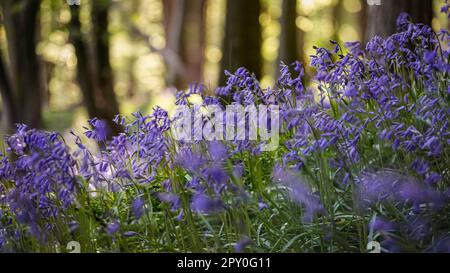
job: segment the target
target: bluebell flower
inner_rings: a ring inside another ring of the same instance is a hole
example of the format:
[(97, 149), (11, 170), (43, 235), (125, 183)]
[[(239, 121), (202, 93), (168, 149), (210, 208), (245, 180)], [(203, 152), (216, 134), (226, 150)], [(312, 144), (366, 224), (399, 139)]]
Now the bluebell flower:
[(373, 229), (373, 231), (377, 232), (388, 233), (396, 231), (398, 228), (396, 224), (390, 221), (384, 219), (380, 217), (374, 217), (369, 224), (369, 228)]
[(426, 252), (431, 253), (450, 253), (450, 236), (448, 235), (437, 235), (439, 236), (435, 236), (434, 242), (426, 249)]
[(93, 129), (89, 129), (85, 127), (86, 131), (85, 133), (86, 137), (91, 138), (99, 142), (101, 141), (105, 141), (110, 133), (110, 129), (107, 124), (106, 121), (95, 118), (93, 118), (88, 121), (88, 122), (92, 128)]
[(304, 207), (303, 220), (307, 222), (311, 222), (317, 214), (325, 213), (325, 209), (322, 204), (320, 198), (313, 193), (311, 187), (299, 176), (294, 172), (290, 172), (284, 169), (280, 166), (275, 166), (273, 174), (274, 181), (288, 187), (291, 199)]
[(208, 146), (209, 153), (213, 161), (223, 161), (227, 159), (228, 157), (228, 153), (226, 147), (221, 143), (217, 141), (212, 141), (214, 142), (210, 142)]
[(244, 251), (246, 247), (247, 247), (253, 243), (253, 242), (249, 237), (245, 236), (235, 244), (235, 251), (239, 253)]
[(145, 203), (143, 199), (140, 197), (139, 197), (135, 199), (132, 204), (132, 209), (133, 213), (137, 219), (141, 218), (144, 212), (144, 207)]
[(120, 224), (118, 220), (113, 220), (113, 221), (109, 223), (106, 229), (107, 229), (107, 232), (109, 235), (113, 235), (118, 232), (120, 228)]
[(258, 204), (258, 210), (261, 211), (268, 208), (269, 206), (260, 198), (259, 197)]
[(137, 232), (133, 231), (127, 231), (123, 233), (123, 236), (126, 237), (130, 237), (137, 236), (138, 234)]
[(173, 211), (178, 210), (180, 206), (180, 201), (181, 203), (179, 196), (176, 195), (171, 193), (161, 192), (156, 194), (158, 195), (157, 196), (160, 201), (165, 202), (171, 204), (171, 208)]
[(194, 195), (191, 202), (191, 207), (193, 211), (200, 213), (210, 214), (213, 213), (217, 213), (223, 210), (225, 207), (223, 203), (220, 199), (217, 198), (213, 199), (207, 196), (203, 193), (198, 192)]

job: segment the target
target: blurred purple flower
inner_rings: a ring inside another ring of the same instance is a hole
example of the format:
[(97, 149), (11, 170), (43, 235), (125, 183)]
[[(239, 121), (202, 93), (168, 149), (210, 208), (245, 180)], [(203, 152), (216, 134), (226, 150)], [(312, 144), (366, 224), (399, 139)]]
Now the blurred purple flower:
[(107, 233), (110, 235), (112, 235), (118, 232), (120, 228), (120, 224), (118, 220), (114, 220), (110, 223), (109, 223), (106, 229), (107, 229)]
[(325, 210), (321, 202), (319, 197), (312, 193), (310, 186), (297, 174), (289, 171), (280, 166), (275, 166), (273, 174), (274, 181), (283, 185), (289, 189), (291, 199), (304, 207), (303, 221), (309, 222), (313, 220), (314, 216), (320, 213), (324, 213)]
[(369, 224), (369, 228), (371, 228), (376, 232), (392, 232), (398, 229), (395, 223), (391, 222), (379, 217), (375, 217), (377, 218), (372, 219), (370, 223)]
[(132, 209), (134, 216), (135, 214), (136, 219), (140, 219), (142, 216), (144, 212), (144, 207), (145, 203), (143, 199), (140, 197), (139, 197), (135, 199), (132, 204)]
[(258, 206), (259, 211), (261, 211), (268, 208), (269, 206), (260, 198), (259, 197)]
[(192, 200), (191, 205), (192, 210), (201, 213), (209, 214), (213, 213), (217, 213), (223, 210), (225, 207), (223, 203), (220, 199), (212, 199), (204, 194), (205, 193), (197, 193), (193, 196)]
[(163, 192), (159, 192), (161, 193), (157, 193), (157, 196), (160, 201), (165, 202), (171, 204), (171, 209), (174, 211), (180, 208), (180, 198), (176, 195), (171, 193)]
[(134, 231), (127, 231), (123, 233), (123, 236), (126, 237), (132, 237), (138, 235), (138, 233)]
[(95, 118), (88, 120), (88, 122), (92, 129), (89, 129), (85, 127), (86, 131), (85, 133), (86, 137), (93, 139), (99, 142), (101, 141), (105, 141), (106, 140), (108, 135), (109, 135), (110, 130), (106, 121)]
[(245, 236), (242, 239), (236, 243), (235, 247), (235, 251), (239, 253), (244, 251), (246, 247), (247, 247), (253, 243), (253, 242), (249, 237)]
[(217, 141), (212, 141), (214, 142), (210, 142), (208, 147), (209, 153), (211, 157), (214, 161), (223, 161), (227, 159), (228, 157), (228, 153), (226, 147), (221, 143)]

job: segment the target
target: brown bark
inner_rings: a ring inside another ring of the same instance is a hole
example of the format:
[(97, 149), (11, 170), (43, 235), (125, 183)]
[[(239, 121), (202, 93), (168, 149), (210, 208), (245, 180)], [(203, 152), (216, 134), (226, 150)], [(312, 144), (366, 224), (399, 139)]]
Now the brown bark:
[(262, 68), (261, 45), (262, 40), (261, 33), (261, 28), (259, 23), (260, 7), (260, 0), (228, 0), (226, 6), (225, 35), (223, 43), (223, 57), (221, 63), (221, 71), (219, 83), (221, 85), (226, 84), (226, 77), (222, 71), (227, 70), (233, 72), (240, 67), (246, 67), (250, 72), (254, 73), (257, 78), (261, 78)]
[[(282, 5), (282, 14), (280, 18), (281, 31), (280, 38), (280, 43), (278, 60), (277, 65), (278, 65), (282, 62), (286, 64), (294, 63), (292, 62), (297, 61), (301, 61), (302, 44), (299, 43), (300, 34), (295, 22), (296, 20), (297, 14), (296, 10), (297, 0), (283, 0)], [(279, 69), (277, 69), (277, 73), (279, 73)]]
[(181, 35), (181, 42), (180, 57), (185, 69), (185, 73), (181, 83), (179, 86), (182, 88), (186, 88), (189, 84), (202, 81), (205, 43), (206, 17), (206, 0), (189, 0), (189, 4), (185, 6), (183, 17), (183, 29)]
[[(103, 118), (109, 122), (113, 119), (115, 115), (119, 113), (119, 109), (114, 90), (114, 77), (110, 62), (109, 34), (108, 31), (108, 11), (110, 3), (110, 0), (92, 1), (91, 20), (92, 18), (93, 35), (92, 39), (94, 52), (93, 53), (95, 64), (95, 74), (98, 86), (101, 92), (101, 96), (96, 97), (96, 103), (103, 113)], [(112, 123), (112, 129), (115, 134), (119, 128)]]
[(167, 67), (166, 80), (167, 86), (174, 86), (179, 89), (183, 89), (192, 83), (202, 81), (204, 54), (205, 38), (206, 0), (163, 0), (164, 14), (164, 25), (166, 36), (166, 45), (164, 57)]
[(94, 1), (91, 8), (92, 28), (92, 48), (83, 37), (81, 30), (81, 23), (79, 17), (79, 7), (75, 5), (71, 7), (71, 19), (69, 27), (70, 36), (70, 40), (75, 49), (77, 58), (77, 80), (83, 95), (84, 103), (87, 109), (90, 119), (96, 117), (107, 122), (111, 130), (110, 135), (114, 135), (121, 131), (120, 127), (112, 121), (115, 115), (119, 113), (119, 109), (113, 85), (114, 83), (109, 53), (109, 36), (107, 31), (108, 23), (108, 15), (109, 1)]
[(2, 0), (1, 4), (3, 12), (6, 32), (7, 35), (11, 82), (10, 83), (11, 94), (15, 103), (13, 107), (17, 107), (15, 122), (21, 122), (33, 127), (40, 127), (42, 124), (42, 100), (44, 85), (42, 81), (41, 62), (36, 52), (36, 48), (38, 40), (39, 19), (38, 17), (40, 5), (40, 0)]
[(13, 127), (14, 123), (18, 121), (16, 112), (17, 110), (14, 99), (13, 95), (13, 91), (11, 88), (9, 77), (4, 63), (2, 59), (2, 55), (0, 51), (0, 92), (2, 99), (2, 127), (9, 129)]
[(89, 117), (100, 117), (101, 114), (96, 105), (96, 97), (101, 96), (96, 86), (94, 78), (94, 70), (89, 60), (88, 46), (86, 45), (81, 32), (81, 23), (79, 17), (80, 8), (77, 6), (73, 6), (70, 8), (71, 12), (71, 19), (69, 27), (69, 38), (75, 49), (77, 60), (77, 80), (83, 96), (84, 103), (87, 109)]
[(367, 4), (363, 4), (360, 13), (358, 14), (359, 28), (360, 38), (363, 43), (366, 40), (367, 34), (368, 16), (368, 6)]

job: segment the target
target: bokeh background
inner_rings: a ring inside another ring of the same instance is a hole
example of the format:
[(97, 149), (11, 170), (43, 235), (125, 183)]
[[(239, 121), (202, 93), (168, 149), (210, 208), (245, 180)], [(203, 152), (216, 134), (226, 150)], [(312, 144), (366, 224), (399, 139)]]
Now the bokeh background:
[[(380, 0), (380, 6), (373, 0), (141, 0), (0, 0), (0, 52), (1, 133), (6, 134), (11, 131), (13, 124), (19, 122), (35, 127), (58, 131), (66, 135), (72, 130), (80, 132), (88, 119), (95, 116), (109, 121), (119, 112), (127, 116), (137, 110), (147, 113), (157, 105), (169, 110), (173, 107), (176, 91), (189, 88), (190, 84), (201, 83), (211, 93), (226, 80), (221, 71), (227, 69), (232, 71), (241, 66), (245, 66), (259, 78), (262, 86), (268, 87), (274, 84), (279, 63), (297, 60), (307, 64), (314, 51), (313, 45), (330, 47), (329, 41), (364, 41), (376, 34), (385, 36), (395, 31), (395, 19), (401, 11), (409, 12), (414, 20), (429, 24), (436, 30), (449, 27), (448, 18), (438, 12), (444, 0)], [(306, 69), (307, 75), (312, 75), (313, 71)]]

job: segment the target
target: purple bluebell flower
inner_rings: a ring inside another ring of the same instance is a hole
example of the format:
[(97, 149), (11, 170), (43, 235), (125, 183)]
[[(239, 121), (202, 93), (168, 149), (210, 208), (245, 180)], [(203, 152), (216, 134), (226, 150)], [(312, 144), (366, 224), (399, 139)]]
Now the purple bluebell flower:
[(123, 236), (126, 237), (133, 237), (138, 235), (138, 233), (134, 231), (127, 231), (123, 233)]
[(373, 229), (373, 231), (378, 232), (387, 233), (396, 231), (398, 227), (397, 228), (396, 224), (390, 221), (388, 221), (380, 217), (375, 217), (369, 224), (369, 228)]
[(406, 227), (404, 228), (405, 230), (408, 234), (408, 238), (411, 240), (418, 241), (423, 240), (428, 236), (430, 235), (431, 227), (430, 229), (430, 224), (429, 220), (423, 217), (417, 216), (408, 216), (407, 219)]
[(404, 12), (398, 16), (396, 23), (399, 30), (403, 29), (409, 25), (411, 21), (410, 15)]
[(308, 222), (312, 221), (315, 216), (320, 213), (324, 213), (325, 210), (321, 202), (319, 197), (313, 194), (311, 187), (305, 182), (303, 178), (288, 171), (284, 169), (280, 166), (275, 166), (273, 174), (274, 181), (288, 187), (291, 199), (304, 207), (303, 220)]
[(399, 242), (395, 239), (391, 237), (387, 237), (387, 238), (380, 242), (381, 247), (384, 253), (384, 251), (387, 251), (389, 253), (398, 253), (402, 252), (402, 248)]
[(378, 202), (390, 202), (408, 204), (418, 207), (422, 204), (432, 204), (437, 207), (441, 207), (445, 199), (444, 195), (441, 193), (415, 178), (398, 172), (393, 170), (381, 170), (374, 173), (363, 173), (358, 179), (358, 187), (359, 195), (362, 201), (371, 204)]
[(440, 141), (437, 137), (433, 136), (425, 140), (425, 142), (422, 147), (424, 149), (430, 150), (428, 154), (431, 156), (435, 156), (439, 155), (442, 151), (442, 146)]
[(222, 189), (226, 187), (226, 183), (229, 179), (229, 176), (227, 172), (222, 167), (213, 165), (213, 166), (208, 167), (203, 170), (202, 173), (206, 179), (210, 182), (209, 185), (213, 187), (217, 192), (218, 193), (220, 193), (220, 189)]
[(191, 203), (191, 207), (193, 211), (200, 213), (210, 214), (213, 213), (217, 213), (223, 210), (225, 207), (223, 203), (220, 199), (217, 198), (213, 199), (207, 196), (203, 193), (196, 193), (193, 197)]
[(228, 157), (228, 153), (226, 147), (221, 143), (217, 141), (213, 141), (215, 142), (210, 142), (208, 147), (209, 153), (211, 157), (214, 161), (222, 161), (227, 159)]
[(253, 242), (249, 237), (245, 236), (243, 238), (236, 243), (235, 247), (235, 251), (239, 253), (244, 251), (246, 247), (250, 246)]
[(110, 129), (107, 124), (106, 121), (95, 118), (88, 120), (89, 125), (93, 128), (89, 129), (85, 127), (86, 131), (85, 133), (86, 137), (91, 138), (97, 141), (105, 141), (110, 133)]
[(434, 172), (431, 172), (427, 174), (425, 181), (428, 185), (434, 185), (442, 180), (442, 176), (438, 173)]
[(135, 199), (132, 204), (132, 209), (134, 216), (135, 214), (136, 219), (140, 219), (144, 212), (144, 207), (145, 203), (143, 199), (140, 197), (139, 197)]
[(434, 242), (426, 249), (426, 252), (431, 253), (450, 253), (450, 236), (448, 235), (438, 235), (440, 236), (435, 236)]
[(261, 199), (263, 198), (259, 198), (258, 203), (258, 207), (259, 211), (261, 211), (268, 208), (269, 206)]
[(120, 227), (120, 222), (117, 220), (113, 220), (113, 221), (109, 223), (106, 229), (108, 234), (111, 235), (113, 235), (119, 231)]
[(176, 220), (180, 222), (180, 220), (181, 222), (184, 216), (184, 211), (182, 210), (181, 209), (178, 215), (177, 214)]
[(165, 202), (171, 204), (171, 208), (173, 211), (178, 210), (180, 206), (180, 201), (181, 203), (179, 196), (176, 195), (171, 193), (163, 192), (159, 192), (161, 193), (157, 193), (157, 196), (160, 201)]
[(201, 155), (197, 153), (187, 150), (183, 151), (180, 151), (176, 156), (175, 162), (184, 168), (190, 171), (194, 172), (198, 172), (202, 166), (203, 167), (205, 163), (206, 165), (206, 159)]
[(447, 14), (447, 15), (450, 19), (450, 5), (448, 0), (445, 0), (445, 4), (441, 7), (440, 11), (445, 14)]
[(76, 221), (73, 221), (69, 222), (69, 229), (71, 232), (75, 232), (79, 227), (79, 223)]

